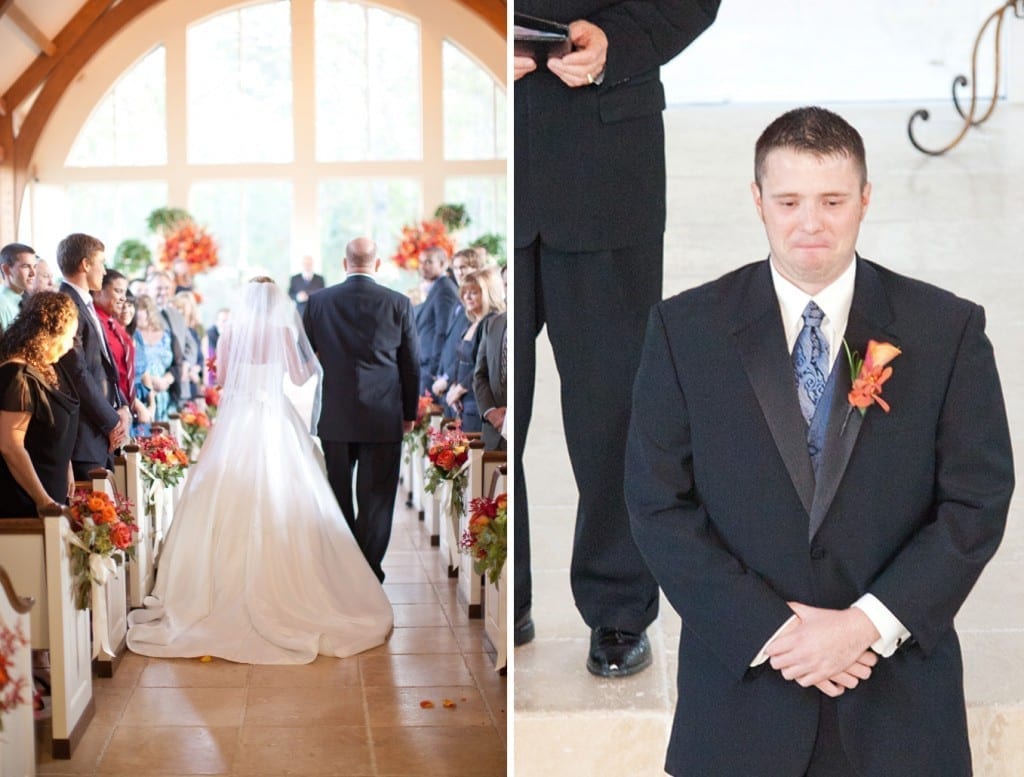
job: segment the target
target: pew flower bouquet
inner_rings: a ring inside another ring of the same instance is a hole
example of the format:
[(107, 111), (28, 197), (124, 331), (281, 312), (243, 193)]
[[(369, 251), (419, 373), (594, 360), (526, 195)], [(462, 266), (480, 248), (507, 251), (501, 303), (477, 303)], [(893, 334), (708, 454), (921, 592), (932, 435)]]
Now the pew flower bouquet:
[(468, 479), (468, 466), (469, 440), (457, 421), (450, 429), (439, 431), (428, 428), (427, 435), (429, 443), (426, 451), (430, 464), (426, 472), (424, 491), (433, 494), (443, 484), (450, 489), (449, 505), (451, 514), (456, 521), (465, 511), (464, 494)]
[(72, 568), (75, 580), (76, 604), (79, 609), (88, 609), (93, 585), (103, 585), (109, 575), (116, 572), (115, 555), (121, 560), (134, 557), (138, 528), (133, 517), (131, 502), (116, 493), (112, 500), (108, 494), (87, 489), (78, 489), (72, 498), (70, 507), (71, 527), (76, 539), (71, 541)]
[(27, 677), (14, 677), (12, 673), (14, 668), (12, 660), (18, 649), (29, 644), (29, 640), (23, 632), (20, 625), (13, 630), (0, 620), (0, 732), (3, 732), (3, 715), (21, 705), (27, 703), (27, 699), (23, 697), (23, 691), (29, 687)]
[(208, 419), (212, 422), (216, 415), (218, 410), (221, 397), (221, 386), (206, 386), (203, 391), (203, 396)]
[(138, 440), (141, 456), (141, 469), (147, 484), (151, 486), (158, 482), (172, 487), (178, 484), (183, 477), (190, 459), (169, 434), (161, 431), (149, 437), (145, 437)]
[(430, 421), (430, 413), (433, 403), (433, 399), (429, 392), (425, 392), (418, 401), (416, 420), (412, 430), (403, 436), (403, 442), (407, 444), (407, 449), (410, 456), (417, 450), (426, 450), (427, 431)]
[(470, 515), (468, 529), (464, 532), (460, 542), (460, 549), (474, 558), (474, 571), (478, 574), (487, 574), (489, 581), (493, 584), (497, 583), (505, 563), (507, 555), (507, 494), (503, 493), (494, 499), (484, 498), (473, 499), (470, 505)]
[(186, 402), (179, 415), (182, 426), (185, 448), (194, 460), (203, 444), (211, 426), (209, 415), (194, 402)]

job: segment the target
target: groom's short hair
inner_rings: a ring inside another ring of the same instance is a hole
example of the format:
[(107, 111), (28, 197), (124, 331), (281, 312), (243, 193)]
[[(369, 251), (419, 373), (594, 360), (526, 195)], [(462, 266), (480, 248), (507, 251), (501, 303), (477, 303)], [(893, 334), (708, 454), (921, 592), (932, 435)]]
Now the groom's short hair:
[(761, 188), (766, 158), (771, 151), (778, 148), (785, 148), (822, 157), (838, 156), (850, 158), (859, 170), (862, 188), (867, 182), (866, 154), (862, 138), (856, 129), (836, 113), (816, 106), (808, 106), (791, 110), (775, 119), (762, 133), (755, 144), (755, 183)]
[(356, 246), (364, 242), (357, 239), (350, 242), (346, 247), (346, 261), (354, 268), (362, 269), (373, 266), (377, 259), (377, 249), (376, 244), (372, 241), (364, 241), (369, 244), (365, 250), (358, 250)]

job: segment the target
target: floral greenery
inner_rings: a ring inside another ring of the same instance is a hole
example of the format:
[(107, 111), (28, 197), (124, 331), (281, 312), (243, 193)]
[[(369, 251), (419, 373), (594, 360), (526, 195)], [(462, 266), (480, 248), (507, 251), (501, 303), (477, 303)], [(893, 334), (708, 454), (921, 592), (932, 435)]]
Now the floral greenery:
[(473, 499), (471, 503), (468, 529), (464, 532), (460, 542), (460, 550), (474, 557), (474, 571), (478, 574), (487, 574), (490, 583), (497, 583), (507, 558), (507, 494), (503, 493), (494, 499), (484, 498)]
[(159, 234), (163, 234), (174, 229), (183, 222), (192, 221), (192, 217), (186, 210), (179, 208), (164, 207), (153, 210), (149, 215), (147, 219), (147, 226), (150, 232), (155, 232)]
[(496, 233), (485, 233), (473, 240), (470, 246), (471, 248), (484, 247), (489, 255), (495, 258), (499, 266), (503, 266), (506, 264), (505, 249), (505, 240), (504, 236)]
[(403, 441), (407, 446), (409, 457), (417, 450), (425, 450), (427, 436), (430, 420), (430, 411), (433, 404), (433, 399), (429, 392), (425, 392), (418, 401), (416, 421), (411, 431), (403, 435)]
[(141, 456), (140, 468), (147, 485), (151, 487), (157, 482), (173, 487), (179, 483), (183, 477), (189, 461), (186, 454), (169, 434), (159, 430), (155, 435), (138, 439)]
[(92, 583), (97, 582), (93, 576), (90, 563), (91, 555), (96, 554), (106, 557), (116, 554), (122, 557), (134, 558), (134, 550), (138, 528), (132, 514), (132, 504), (119, 494), (113, 500), (108, 494), (87, 489), (79, 489), (72, 498), (70, 507), (71, 527), (81, 544), (71, 544), (72, 570), (75, 578), (76, 602), (78, 609), (88, 609)]
[(439, 219), (421, 221), (418, 225), (406, 225), (402, 227), (398, 246), (391, 260), (402, 269), (416, 270), (419, 268), (420, 254), (428, 248), (439, 247), (443, 249), (449, 257), (454, 253), (455, 246), (444, 223)]
[(432, 495), (445, 480), (451, 482), (451, 512), (453, 516), (460, 516), (465, 510), (464, 493), (468, 478), (468, 473), (465, 467), (468, 457), (469, 445), (468, 438), (462, 431), (458, 423), (447, 430), (441, 431), (427, 429), (429, 443), (427, 454), (430, 464), (426, 472), (424, 490)]
[(13, 666), (12, 659), (14, 654), (20, 647), (28, 645), (31, 640), (23, 633), (20, 623), (16, 629), (12, 629), (0, 621), (0, 731), (3, 731), (3, 715), (21, 705), (27, 703), (27, 699), (22, 697), (22, 693), (28, 686), (28, 680), (24, 677), (14, 677), (11, 673)]
[(152, 262), (152, 252), (142, 241), (134, 239), (128, 239), (123, 241), (118, 245), (114, 255), (113, 266), (129, 278), (144, 276), (146, 269)]
[(207, 413), (194, 402), (189, 401), (185, 404), (178, 415), (181, 422), (185, 448), (190, 452), (197, 452), (202, 447), (211, 425), (211, 420)]
[(468, 214), (465, 205), (452, 203), (443, 203), (434, 210), (433, 218), (441, 221), (449, 232), (454, 232), (465, 228), (472, 222)]

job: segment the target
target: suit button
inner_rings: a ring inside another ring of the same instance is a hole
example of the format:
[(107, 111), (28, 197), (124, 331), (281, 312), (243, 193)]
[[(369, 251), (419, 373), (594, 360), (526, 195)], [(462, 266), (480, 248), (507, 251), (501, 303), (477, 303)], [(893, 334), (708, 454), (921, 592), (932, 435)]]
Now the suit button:
[(826, 549), (820, 546), (814, 546), (811, 550), (811, 558), (815, 560), (820, 560), (826, 557)]

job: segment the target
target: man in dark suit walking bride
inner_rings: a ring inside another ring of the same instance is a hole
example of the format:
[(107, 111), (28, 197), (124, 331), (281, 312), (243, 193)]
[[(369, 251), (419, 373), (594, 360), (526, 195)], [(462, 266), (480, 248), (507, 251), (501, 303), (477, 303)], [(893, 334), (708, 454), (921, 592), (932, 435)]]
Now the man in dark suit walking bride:
[(324, 448), (328, 479), (344, 515), (368, 563), (381, 581), (385, 580), (381, 565), (390, 536), (401, 461), (402, 434), (411, 430), (416, 417), (419, 379), (419, 354), (411, 303), (406, 296), (378, 284), (374, 277), (381, 264), (373, 240), (362, 236), (347, 244), (344, 263), (347, 279), (310, 297), (303, 315), (304, 330), (324, 369), (323, 403), (317, 431)]

